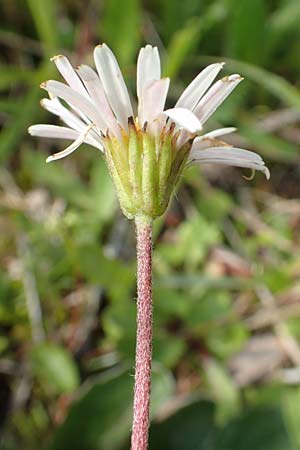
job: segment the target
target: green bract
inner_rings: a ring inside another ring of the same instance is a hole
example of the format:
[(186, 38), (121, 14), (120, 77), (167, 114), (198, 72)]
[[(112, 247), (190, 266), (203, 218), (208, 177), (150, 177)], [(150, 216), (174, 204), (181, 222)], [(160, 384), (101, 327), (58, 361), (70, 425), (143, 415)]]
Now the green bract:
[(163, 214), (167, 208), (170, 198), (190, 152), (192, 139), (179, 148), (176, 147), (178, 133), (174, 132), (174, 124), (164, 127), (159, 135), (154, 137), (147, 130), (147, 125), (142, 128), (130, 118), (128, 122), (128, 132), (123, 132), (121, 140), (108, 135), (104, 138), (105, 158), (116, 189), (122, 210), (126, 216), (131, 219), (137, 216), (145, 216), (153, 219)]

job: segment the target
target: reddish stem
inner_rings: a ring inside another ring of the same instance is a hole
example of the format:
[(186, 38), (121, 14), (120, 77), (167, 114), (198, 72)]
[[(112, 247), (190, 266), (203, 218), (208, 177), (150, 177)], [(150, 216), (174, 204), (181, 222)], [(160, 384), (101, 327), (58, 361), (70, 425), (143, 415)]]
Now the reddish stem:
[(152, 339), (152, 223), (142, 218), (137, 218), (136, 223), (137, 247), (137, 327), (136, 350), (135, 373), (134, 404), (132, 433), (131, 442), (131, 450), (147, 450), (148, 446), (148, 440), (150, 401), (151, 379)]

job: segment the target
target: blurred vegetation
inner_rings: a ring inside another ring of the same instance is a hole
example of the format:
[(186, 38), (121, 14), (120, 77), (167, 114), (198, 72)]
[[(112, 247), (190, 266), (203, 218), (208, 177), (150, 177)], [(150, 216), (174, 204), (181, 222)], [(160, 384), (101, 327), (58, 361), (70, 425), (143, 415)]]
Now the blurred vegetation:
[(59, 147), (52, 141), (32, 139), (25, 133), (28, 124), (55, 121), (39, 107), (40, 81), (59, 77), (48, 57), (58, 53), (67, 54), (75, 65), (81, 62), (92, 63), (92, 48), (105, 40), (117, 54), (132, 92), (135, 84), (135, 64), (138, 48), (146, 42), (159, 46), (165, 74), (172, 77), (170, 106), (184, 87), (208, 62), (226, 60), (226, 72), (240, 72), (246, 79), (209, 123), (209, 127), (237, 125), (239, 132), (230, 142), (262, 153), (273, 174), (269, 183), (258, 173), (253, 181), (246, 181), (241, 170), (217, 167), (188, 168), (166, 215), (156, 223), (154, 266), (154, 360), (151, 450), (300, 450), (300, 240), (300, 151), (300, 75), (300, 0), (140, 0), (2, 0), (0, 8), (0, 81), (1, 97), (0, 174), (0, 264), (0, 447), (4, 450), (128, 450), (131, 418), (135, 329), (135, 244), (133, 224), (122, 217), (102, 157), (93, 149), (84, 147), (69, 159), (46, 166), (45, 157)]

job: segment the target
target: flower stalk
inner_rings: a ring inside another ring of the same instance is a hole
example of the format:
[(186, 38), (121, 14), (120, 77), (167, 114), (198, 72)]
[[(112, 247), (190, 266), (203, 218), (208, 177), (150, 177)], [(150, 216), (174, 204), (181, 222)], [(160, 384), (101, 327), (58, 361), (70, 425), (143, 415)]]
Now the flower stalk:
[(146, 450), (148, 447), (148, 435), (150, 415), (151, 368), (152, 352), (152, 221), (144, 217), (137, 217), (135, 220), (136, 226), (137, 248), (137, 330), (136, 343), (135, 378), (134, 397), (133, 420), (131, 442), (131, 450)]

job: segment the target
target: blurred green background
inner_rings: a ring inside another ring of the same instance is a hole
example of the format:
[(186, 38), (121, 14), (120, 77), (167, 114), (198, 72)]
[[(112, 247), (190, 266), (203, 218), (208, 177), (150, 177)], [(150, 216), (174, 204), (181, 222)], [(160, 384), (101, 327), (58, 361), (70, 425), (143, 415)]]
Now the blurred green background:
[(104, 40), (117, 55), (130, 88), (134, 92), (136, 59), (139, 47), (147, 42), (159, 47), (165, 74), (173, 78), (168, 102), (171, 107), (183, 88), (207, 63), (226, 60), (225, 73), (240, 73), (246, 79), (207, 124), (211, 127), (237, 125), (239, 132), (227, 141), (261, 153), (273, 174), (268, 183), (260, 173), (251, 181), (245, 181), (243, 170), (220, 167), (193, 167), (187, 170), (166, 215), (156, 222), (154, 265), (154, 369), (150, 450), (300, 450), (300, 198), (300, 69), (300, 0), (128, 0), (1, 0), (0, 31), (1, 64), (0, 77), (1, 100), (0, 171), (0, 449), (5, 450), (128, 450), (132, 406), (135, 327), (135, 241), (133, 224), (122, 217), (100, 153), (86, 145), (68, 159), (46, 166), (46, 155), (62, 148), (63, 143), (29, 138), (26, 129), (32, 123), (57, 123), (39, 105), (41, 81), (59, 76), (49, 58), (57, 53), (67, 54), (75, 65), (82, 62), (92, 64), (92, 48)]

